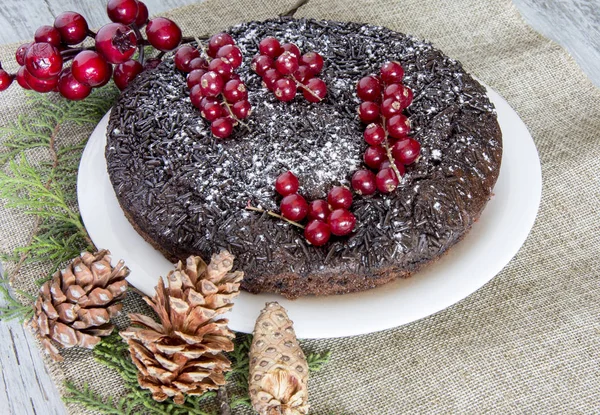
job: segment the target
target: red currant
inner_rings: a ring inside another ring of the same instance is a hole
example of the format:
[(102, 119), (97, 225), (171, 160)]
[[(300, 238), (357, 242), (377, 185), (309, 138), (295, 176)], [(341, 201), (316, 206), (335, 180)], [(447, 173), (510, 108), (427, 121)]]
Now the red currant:
[(379, 105), (374, 102), (369, 101), (365, 101), (360, 104), (358, 110), (358, 115), (362, 122), (367, 123), (371, 123), (375, 121), (379, 120), (380, 112)]
[(335, 186), (330, 189), (327, 195), (327, 201), (330, 206), (330, 210), (341, 209), (339, 208), (349, 209), (352, 204), (352, 192), (347, 187), (341, 186)]
[(410, 164), (417, 160), (420, 154), (420, 146), (419, 142), (411, 138), (407, 138), (407, 139), (399, 141), (393, 146), (392, 150), (392, 154), (395, 159), (400, 162), (406, 165)]
[(114, 64), (122, 63), (130, 59), (136, 51), (137, 43), (137, 39), (134, 31), (129, 27), (119, 23), (110, 23), (100, 28), (97, 33), (95, 39), (96, 50), (105, 57), (108, 62)]
[(83, 16), (77, 13), (68, 11), (60, 14), (55, 18), (54, 26), (60, 33), (61, 38), (64, 43), (68, 45), (73, 45), (81, 43), (87, 36), (89, 32), (87, 21)]
[(215, 103), (211, 102), (205, 104), (202, 109), (201, 112), (202, 117), (211, 122), (217, 119), (222, 117), (226, 117), (228, 114), (227, 110), (224, 109), (220, 103)]
[(138, 0), (138, 13), (136, 18), (135, 23), (138, 28), (142, 28), (148, 21), (149, 16), (149, 12), (147, 6), (143, 2)]
[(386, 153), (384, 149), (380, 146), (370, 146), (365, 150), (364, 157), (364, 161), (367, 166), (373, 169), (379, 169), (380, 165), (384, 161), (386, 157)]
[[(394, 157), (394, 163), (401, 177), (404, 176), (405, 172), (405, 166), (400, 162), (396, 159)], [(389, 160), (386, 160), (381, 164), (379, 169), (382, 170), (386, 168), (390, 168), (391, 164)]]
[(0, 69), (0, 91), (3, 91), (7, 89), (11, 84), (13, 80), (13, 78), (9, 73), (2, 69)]
[(194, 85), (190, 88), (190, 92), (189, 94), (191, 102), (195, 107), (201, 110), (205, 106), (203, 100), (205, 100), (206, 99), (203, 94), (199, 83), (195, 85)]
[(379, 80), (374, 76), (370, 75), (360, 79), (357, 85), (357, 94), (360, 99), (364, 101), (370, 101), (379, 102), (381, 98), (381, 85)]
[(191, 72), (190, 63), (192, 60), (200, 57), (200, 52), (195, 48), (190, 45), (184, 45), (179, 48), (175, 54), (174, 59), (175, 64), (178, 69), (184, 72)]
[(220, 48), (227, 45), (234, 45), (235, 43), (234, 39), (230, 35), (226, 33), (219, 33), (212, 36), (211, 37), (208, 42), (207, 54), (213, 58), (217, 56), (217, 53)]
[(195, 85), (199, 84), (201, 81), (201, 77), (207, 72), (203, 69), (194, 69), (187, 75), (187, 79), (186, 81), (187, 85), (190, 89)]
[(401, 84), (392, 84), (387, 86), (384, 92), (384, 98), (392, 98), (400, 102), (402, 109), (408, 107), (412, 102), (413, 97), (413, 93), (411, 89)]
[(67, 99), (75, 101), (84, 99), (92, 92), (92, 88), (76, 80), (74, 76), (72, 75), (71, 68), (65, 68), (61, 73), (59, 77), (58, 86), (58, 90), (61, 95)]
[(233, 133), (234, 122), (231, 118), (227, 117), (217, 119), (211, 123), (211, 132), (215, 137), (223, 139), (228, 137)]
[(301, 196), (297, 194), (290, 194), (283, 198), (280, 205), (280, 209), (282, 216), (290, 220), (295, 221), (300, 221), (306, 217), (308, 210), (308, 205), (305, 199)]
[(208, 68), (208, 63), (205, 58), (200, 57), (196, 58), (195, 58), (190, 61), (189, 66), (190, 70), (194, 70), (199, 69), (207, 70)]
[(297, 70), (299, 66), (299, 62), (298, 57), (290, 52), (286, 51), (281, 54), (275, 61), (275, 68), (283, 75), (289, 75), (293, 73)]
[(25, 66), (21, 66), (17, 72), (15, 78), (17, 82), (22, 88), (26, 90), (30, 90), (32, 86), (30, 86), (25, 78), (25, 75), (26, 71)]
[(327, 87), (324, 81), (318, 78), (313, 78), (308, 81), (303, 89), (303, 95), (306, 100), (310, 102), (316, 103), (322, 101), (325, 97), (327, 93)]
[(363, 135), (366, 142), (371, 146), (379, 146), (384, 142), (385, 138), (385, 131), (383, 127), (379, 124), (371, 123), (365, 128)]
[(138, 75), (143, 71), (143, 67), (141, 63), (135, 60), (130, 60), (118, 65), (117, 65), (114, 71), (113, 79), (116, 85), (120, 90), (124, 90), (131, 81)]
[(285, 196), (297, 193), (299, 186), (299, 181), (297, 177), (290, 171), (280, 174), (275, 182), (275, 189), (280, 195)]
[(37, 78), (32, 75), (25, 69), (24, 73), (25, 81), (29, 85), (31, 89), (37, 92), (44, 93), (50, 92), (54, 90), (58, 84), (58, 76), (52, 77), (53, 78), (41, 79)]
[(320, 220), (311, 220), (307, 225), (304, 230), (304, 236), (308, 242), (314, 246), (322, 246), (326, 244), (329, 240), (331, 235), (330, 226), (326, 223)]
[(238, 47), (234, 45), (226, 45), (222, 47), (217, 51), (217, 57), (222, 58), (226, 58), (234, 69), (239, 67), (242, 63), (243, 59), (242, 53)]
[(410, 131), (410, 122), (408, 118), (402, 114), (396, 114), (387, 120), (386, 123), (387, 130), (389, 135), (395, 138), (400, 139), (406, 137)]
[(38, 28), (35, 33), (34, 38), (36, 43), (48, 43), (55, 47), (59, 47), (61, 44), (61, 38), (60, 33), (54, 26), (45, 25)]
[(216, 104), (221, 104), (220, 100), (216, 99), (218, 98), (210, 97), (202, 97), (200, 100), (198, 107), (201, 111), (208, 105), (213, 103)]
[(282, 53), (287, 52), (289, 52), (294, 55), (300, 60), (301, 54), (299, 47), (293, 43), (286, 43), (282, 45), (281, 46)]
[(114, 22), (121, 23), (127, 25), (131, 24), (135, 22), (137, 17), (139, 8), (137, 0), (109, 0), (107, 4), (107, 13), (110, 20)]
[(29, 48), (33, 43), (26, 43), (21, 45), (20, 45), (15, 54), (15, 58), (18, 64), (22, 66), (25, 65), (25, 57), (27, 52)]
[(224, 79), (215, 72), (209, 71), (201, 77), (200, 87), (203, 95), (206, 96), (211, 97), (219, 95), (222, 91), (224, 86)]
[(275, 89), (276, 82), (282, 78), (282, 76), (276, 69), (272, 68), (267, 70), (262, 77), (262, 79), (266, 87), (271, 91)]
[(173, 50), (181, 43), (182, 37), (182, 31), (176, 23), (169, 19), (163, 17), (159, 17), (150, 20), (145, 29), (148, 40), (152, 46), (161, 51), (165, 52)]
[(112, 75), (112, 68), (101, 55), (94, 51), (89, 50), (85, 50), (76, 55), (76, 56), (73, 60), (72, 69), (72, 73), (76, 80), (84, 84), (92, 87), (96, 87), (106, 83), (108, 78), (109, 80)]
[(281, 46), (278, 40), (272, 37), (266, 37), (260, 41), (259, 46), (259, 51), (261, 55), (265, 55), (270, 57), (274, 59), (282, 53)]
[(376, 177), (374, 173), (369, 170), (364, 169), (356, 171), (353, 175), (351, 183), (353, 188), (358, 195), (368, 196), (374, 194), (377, 189), (376, 184)]
[(401, 113), (403, 108), (400, 102), (392, 98), (386, 98), (382, 103), (381, 107), (381, 111), (384, 117), (389, 118), (397, 114)]
[(324, 61), (321, 55), (315, 52), (308, 52), (301, 56), (300, 60), (300, 64), (308, 67), (313, 75), (320, 73), (324, 65)]
[(229, 103), (234, 103), (238, 101), (247, 99), (248, 93), (245, 85), (242, 81), (236, 80), (229, 80), (225, 85), (223, 91), (223, 95)]
[(239, 119), (244, 119), (248, 117), (250, 115), (251, 111), (251, 105), (249, 101), (245, 100), (243, 100), (236, 102), (231, 108), (231, 110), (235, 117)]
[(34, 43), (28, 50), (25, 57), (25, 65), (29, 73), (36, 78), (41, 79), (47, 79), (56, 77), (61, 72), (63, 64), (63, 60), (57, 48), (48, 43)]
[(399, 181), (393, 169), (391, 168), (384, 168), (377, 173), (376, 178), (376, 182), (377, 188), (380, 192), (385, 193), (391, 193), (398, 187)]
[(337, 236), (343, 236), (347, 235), (352, 232), (354, 228), (356, 223), (356, 219), (354, 215), (349, 211), (345, 209), (335, 209), (330, 215), (328, 219), (328, 223), (330, 227), (331, 233)]
[(259, 76), (263, 76), (265, 72), (269, 69), (273, 67), (274, 62), (272, 58), (268, 56), (264, 55), (256, 55), (252, 60), (251, 66), (252, 70), (258, 74)]
[(215, 72), (221, 76), (224, 80), (228, 80), (231, 76), (233, 72), (233, 67), (226, 58), (215, 58), (210, 62), (208, 66), (208, 70)]
[(297, 90), (296, 84), (291, 80), (286, 78), (282, 78), (275, 81), (274, 93), (277, 99), (281, 101), (286, 102), (291, 101), (295, 97)]
[(293, 77), (295, 79), (300, 83), (302, 84), (306, 84), (313, 76), (308, 66), (302, 65), (294, 72)]
[(308, 220), (315, 220), (317, 219), (322, 221), (326, 221), (329, 216), (331, 212), (329, 206), (329, 205), (326, 201), (321, 199), (313, 200), (309, 205), (308, 210)]
[(388, 61), (384, 63), (380, 69), (380, 75), (382, 80), (384, 84), (401, 83), (404, 75), (404, 71), (400, 63)]
[(401, 99), (401, 103), (403, 108), (406, 108), (410, 106), (413, 100), (413, 91), (409, 88), (405, 86), (404, 85)]

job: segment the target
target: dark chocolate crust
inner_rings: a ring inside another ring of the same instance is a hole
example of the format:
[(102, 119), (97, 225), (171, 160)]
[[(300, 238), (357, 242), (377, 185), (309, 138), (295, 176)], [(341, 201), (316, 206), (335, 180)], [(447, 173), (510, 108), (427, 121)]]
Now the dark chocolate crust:
[[(237, 25), (229, 30), (244, 54), (244, 63), (238, 72), (246, 82), (254, 110), (249, 119), (249, 130), (238, 126), (232, 138), (222, 141), (211, 136), (208, 124), (190, 103), (184, 75), (175, 69), (170, 58), (153, 71), (142, 73), (123, 93), (111, 112), (106, 153), (109, 175), (126, 216), (144, 238), (171, 260), (182, 259), (191, 254), (207, 256), (223, 248), (231, 250), (246, 275), (241, 287), (251, 292), (277, 292), (291, 298), (307, 295), (326, 295), (362, 291), (408, 275), (442, 255), (468, 231), (489, 200), (500, 169), (502, 150), (501, 134), (496, 115), (482, 87), (458, 63), (426, 43), (382, 27), (329, 21), (281, 19)], [(387, 60), (400, 60), (405, 70), (405, 84), (414, 90), (415, 99), (406, 112), (410, 117), (413, 137), (422, 144), (421, 159), (409, 166), (400, 186), (392, 195), (356, 196), (351, 209), (358, 219), (355, 231), (350, 237), (334, 238), (324, 247), (312, 247), (305, 241), (300, 230), (284, 222), (243, 209), (248, 201), (268, 209), (276, 209), (280, 199), (273, 190), (274, 178), (290, 169), (300, 178), (300, 193), (311, 199), (323, 197), (332, 185), (349, 183), (352, 173), (360, 167), (365, 145), (356, 111), (358, 103), (354, 85), (361, 77), (375, 72)], [(322, 103), (310, 104), (299, 95), (290, 103), (281, 103), (261, 85), (260, 78), (249, 70), (249, 62), (257, 52), (257, 43), (266, 35), (297, 44), (303, 52), (316, 51), (325, 57), (325, 68), (320, 76), (328, 85), (328, 96)]]

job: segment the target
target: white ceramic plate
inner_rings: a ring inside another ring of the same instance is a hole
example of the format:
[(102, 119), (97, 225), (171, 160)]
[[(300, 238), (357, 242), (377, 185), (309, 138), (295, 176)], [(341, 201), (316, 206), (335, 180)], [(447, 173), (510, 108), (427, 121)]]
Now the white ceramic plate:
[[(497, 108), (499, 122), (503, 133), (504, 150), (500, 175), (494, 190), (495, 195), (465, 238), (438, 261), (409, 279), (399, 280), (369, 291), (339, 296), (309, 297), (291, 301), (277, 295), (254, 295), (242, 292), (229, 316), (231, 329), (243, 332), (251, 332), (259, 312), (267, 301), (279, 301), (288, 311), (295, 324), (297, 335), (302, 338), (322, 338), (348, 336), (369, 333), (410, 323), (444, 309), (468, 296), (493, 278), (511, 259), (523, 244), (535, 220), (541, 197), (541, 170), (539, 158), (532, 138), (522, 120), (500, 95), (488, 87), (488, 95)], [(131, 270), (129, 282), (148, 295), (152, 294), (159, 276), (165, 276), (174, 266), (139, 236), (125, 217), (119, 205), (108, 176), (104, 153), (108, 114), (100, 122), (91, 136), (82, 156), (78, 178), (78, 198), (81, 214), (88, 232), (97, 247), (111, 249), (114, 262), (122, 257)]]

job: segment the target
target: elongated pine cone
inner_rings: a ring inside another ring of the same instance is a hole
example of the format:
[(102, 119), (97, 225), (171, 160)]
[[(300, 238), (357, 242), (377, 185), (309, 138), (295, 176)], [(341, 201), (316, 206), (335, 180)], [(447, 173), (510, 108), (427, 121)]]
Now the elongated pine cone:
[(167, 275), (167, 287), (161, 278), (152, 299), (144, 298), (158, 315), (160, 323), (155, 322), (152, 318), (138, 314), (129, 314), (132, 324), (142, 327), (130, 327), (120, 334), (128, 343), (132, 359), (138, 369), (138, 381), (141, 387), (150, 390), (155, 400), (162, 401), (172, 396), (175, 403), (182, 404), (185, 399), (184, 395), (200, 395), (210, 389), (216, 389), (225, 383), (224, 373), (230, 369), (231, 363), (222, 352), (232, 351), (234, 334), (227, 326), (228, 320), (219, 316), (232, 308), (234, 298), (238, 295), (243, 272), (231, 272), (234, 257), (227, 250), (213, 256), (208, 266), (199, 256), (190, 256), (184, 265), (180, 260), (175, 270)]
[(93, 254), (85, 251), (65, 268), (56, 272), (51, 279), (42, 285), (36, 302), (34, 317), (27, 323), (40, 340), (45, 350), (54, 360), (62, 361), (63, 359), (59, 352), (59, 347), (68, 348), (76, 346), (92, 348), (100, 341), (101, 337), (111, 334), (114, 328), (109, 319), (119, 314), (122, 308), (121, 300), (125, 297), (127, 289), (126, 277), (130, 272), (121, 260), (113, 269), (109, 250), (102, 250)]
[(308, 378), (309, 374), (307, 360), (297, 340), (293, 327), (293, 323), (289, 318), (284, 308), (276, 302), (266, 304), (256, 322), (253, 340), (250, 352), (250, 365), (249, 392), (253, 407), (261, 415), (307, 415), (309, 410), (308, 399)]

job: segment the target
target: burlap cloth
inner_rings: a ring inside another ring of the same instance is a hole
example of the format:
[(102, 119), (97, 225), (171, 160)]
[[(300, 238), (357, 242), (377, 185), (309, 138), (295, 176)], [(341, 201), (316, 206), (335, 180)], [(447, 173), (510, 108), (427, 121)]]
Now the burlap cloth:
[[(535, 140), (542, 162), (544, 189), (538, 219), (525, 245), (504, 270), (482, 289), (443, 312), (399, 328), (352, 338), (306, 341), (303, 345), (312, 350), (332, 350), (332, 362), (311, 380), (311, 399), (315, 414), (488, 413), (600, 413), (600, 231), (600, 94), (563, 49), (529, 29), (509, 0), (406, 0), (402, 2), (387, 0), (310, 0), (295, 16), (357, 21), (382, 25), (429, 40), (452, 57), (459, 59), (469, 71), (502, 94), (525, 121)], [(273, 17), (295, 6), (295, 0), (259, 1), (212, 0), (167, 13), (189, 34), (212, 33), (241, 21)], [(70, 351), (64, 364), (50, 364), (50, 371), (61, 389), (64, 378), (80, 383), (88, 380), (94, 389), (104, 395), (120, 395), (121, 381), (114, 373), (93, 362), (88, 351)], [(0, 248), (4, 253), (28, 240), (32, 219), (0, 206)], [(20, 90), (14, 88), (1, 95), (0, 125), (5, 125), (26, 109)], [(17, 287), (33, 290), (33, 280), (44, 273), (43, 266), (26, 267), (15, 283)], [(92, 130), (64, 126), (61, 140), (83, 139)], [(4, 62), (13, 61), (14, 45), (0, 48), (0, 59)], [(127, 308), (138, 309), (140, 301), (132, 297)], [(35, 161), (48, 155), (39, 152), (30, 154)], [(70, 406), (70, 413), (83, 413), (82, 408)]]

